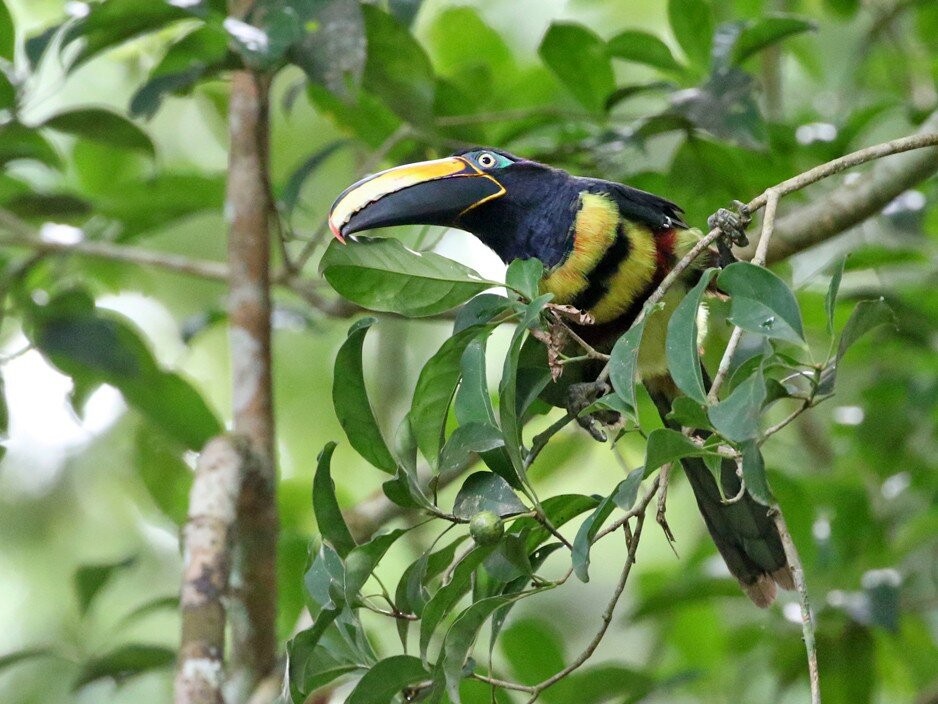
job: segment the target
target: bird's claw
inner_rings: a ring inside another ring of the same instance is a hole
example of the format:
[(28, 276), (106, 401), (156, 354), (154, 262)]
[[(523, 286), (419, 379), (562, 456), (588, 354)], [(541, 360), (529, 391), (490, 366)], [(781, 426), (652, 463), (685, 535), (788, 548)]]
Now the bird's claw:
[(605, 442), (607, 438), (600, 424), (614, 424), (618, 419), (618, 414), (613, 411), (598, 411), (583, 415), (583, 411), (591, 405), (598, 399), (610, 392), (610, 387), (604, 380), (573, 384), (569, 387), (567, 395), (567, 410), (576, 420), (579, 425), (589, 432), (594, 439), (600, 442)]
[(750, 243), (744, 229), (751, 223), (751, 213), (747, 204), (734, 199), (732, 209), (722, 208), (708, 218), (708, 226), (712, 229), (720, 229), (724, 236), (718, 241), (718, 248), (722, 243), (721, 256), (724, 248), (729, 249), (725, 240), (734, 245), (743, 247)]

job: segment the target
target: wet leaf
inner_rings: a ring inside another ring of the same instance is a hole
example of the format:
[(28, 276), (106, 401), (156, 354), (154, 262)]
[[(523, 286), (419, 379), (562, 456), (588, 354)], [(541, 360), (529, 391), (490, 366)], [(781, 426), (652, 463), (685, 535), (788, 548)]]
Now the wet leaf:
[(794, 295), (788, 287), (777, 275), (766, 269), (747, 262), (736, 262), (725, 268), (719, 275), (718, 286), (732, 296), (729, 320), (746, 331), (799, 344), (804, 344), (804, 335), (799, 307)]

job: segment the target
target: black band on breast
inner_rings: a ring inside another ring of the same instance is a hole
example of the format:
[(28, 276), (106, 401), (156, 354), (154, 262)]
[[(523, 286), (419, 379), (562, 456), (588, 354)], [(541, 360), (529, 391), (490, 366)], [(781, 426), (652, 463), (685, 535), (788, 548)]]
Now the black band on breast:
[(621, 221), (617, 227), (616, 236), (614, 240), (591, 272), (586, 274), (589, 282), (586, 288), (574, 297), (570, 304), (581, 310), (586, 311), (595, 306), (608, 291), (608, 281), (618, 270), (621, 263), (627, 259), (631, 252), (631, 244)]

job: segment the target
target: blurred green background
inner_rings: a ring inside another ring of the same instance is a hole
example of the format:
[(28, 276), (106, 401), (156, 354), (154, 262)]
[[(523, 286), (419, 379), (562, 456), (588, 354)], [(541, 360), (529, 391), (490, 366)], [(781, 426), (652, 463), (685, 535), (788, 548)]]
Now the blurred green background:
[[(376, 2), (366, 15), (369, 43), (361, 88), (343, 96), (290, 64), (278, 72), (272, 90), (272, 178), (292, 258), (321, 237), (326, 210), (339, 191), (366, 171), (475, 144), (491, 144), (580, 173), (628, 182), (679, 202), (697, 227), (713, 210), (856, 148), (911, 133), (938, 108), (938, 2), (898, 0), (713, 0), (654, 4), (637, 0)], [(0, 476), (0, 702), (158, 702), (170, 700), (172, 651), (178, 640), (179, 526), (184, 519), (193, 453), (116, 389), (63, 376), (24, 336), (28, 308), (73, 285), (88, 291), (99, 307), (126, 315), (159, 364), (191, 382), (222, 422), (229, 420), (231, 395), (222, 283), (100, 258), (47, 256), (20, 276), (30, 254), (22, 248), (1, 247), (5, 302), (0, 338), (0, 371), (10, 418)], [(852, 301), (883, 295), (896, 311), (897, 329), (881, 329), (852, 348), (839, 374), (836, 396), (765, 445), (769, 476), (800, 550), (817, 617), (825, 702), (938, 702), (938, 385), (936, 263), (938, 252), (938, 181), (932, 176), (873, 219), (776, 267), (796, 285), (810, 339), (822, 358), (828, 345), (823, 304), (831, 265), (849, 253), (837, 318), (842, 327)], [(225, 254), (223, 198), (227, 145), (227, 85), (224, 72), (154, 106), (150, 119), (133, 118), (153, 143), (46, 125), (48, 117), (76, 108), (103, 107), (123, 116), (166, 52), (196, 25), (185, 20), (111, 47), (76, 68), (54, 50), (30, 67), (23, 42), (88, 6), (42, 0), (7, 0), (18, 47), (15, 64), (3, 64), (16, 87), (16, 117), (51, 148), (21, 145), (5, 108), (0, 133), (0, 204), (53, 239), (81, 237), (223, 262)], [(652, 682), (642, 702), (806, 701), (808, 690), (797, 600), (787, 593), (767, 612), (751, 607), (725, 572), (681, 477), (673, 481), (668, 513), (679, 557), (652, 526), (639, 553), (637, 570), (596, 660), (619, 667), (592, 689), (547, 691), (543, 702), (627, 701), (636, 680)], [(344, 438), (331, 409), (331, 361), (354, 317), (327, 315), (333, 295), (317, 275), (318, 243), (301, 274), (310, 300), (283, 286), (276, 291), (274, 361), (282, 524), (280, 629), (283, 641), (295, 630), (303, 607), (302, 576), (315, 527), (309, 497), (315, 456), (327, 441)], [(593, 552), (594, 578), (524, 602), (515, 612), (498, 655), (509, 673), (526, 682), (551, 673), (590, 638), (622, 560), (618, 547), (603, 543)], [(368, 382), (384, 428), (393, 428), (405, 410), (420, 366), (451, 330), (448, 321), (407, 322), (385, 316), (366, 344)], [(539, 460), (533, 475), (543, 494), (609, 492), (623, 474), (608, 450), (570, 427)], [(777, 11), (791, 14), (803, 25), (749, 57), (720, 57), (719, 42)], [(503, 270), (495, 257), (463, 233), (401, 229), (404, 241), (426, 243), (494, 278)], [(351, 506), (379, 492), (382, 476), (341, 443), (332, 466), (341, 505)], [(390, 554), (381, 569), (394, 576), (423, 549), (420, 533)], [(783, 202), (784, 212), (845, 183), (848, 173)], [(128, 644), (143, 644), (119, 681), (108, 655)], [(715, 303), (711, 349), (718, 356), (727, 331), (722, 304)], [(385, 622), (365, 621), (379, 645), (397, 638)], [(636, 49), (635, 29), (660, 38), (666, 49)], [(632, 468), (643, 461), (641, 444), (631, 443), (625, 455)]]

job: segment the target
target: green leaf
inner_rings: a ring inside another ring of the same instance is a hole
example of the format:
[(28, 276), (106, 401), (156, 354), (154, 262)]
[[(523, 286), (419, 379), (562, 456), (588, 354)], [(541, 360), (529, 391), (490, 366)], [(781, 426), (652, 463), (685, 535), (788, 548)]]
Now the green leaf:
[(752, 55), (789, 37), (798, 34), (817, 29), (817, 23), (790, 15), (767, 16), (745, 26), (734, 44), (731, 56), (731, 61), (736, 64), (740, 64)]
[(34, 128), (25, 126), (17, 122), (9, 122), (0, 127), (0, 166), (4, 166), (12, 160), (25, 159), (37, 161), (53, 168), (58, 168), (61, 163), (60, 157), (52, 145), (40, 134)]
[(12, 63), (14, 58), (15, 40), (15, 28), (12, 17), (4, 1), (0, 1), (0, 57)]
[(399, 116), (420, 125), (427, 124), (432, 120), (435, 88), (435, 79), (431, 63), (425, 52), (405, 27), (388, 14), (371, 5), (361, 5), (365, 23), (368, 49), (363, 78), (363, 84), (370, 92), (379, 97)]
[(500, 284), (484, 280), (471, 269), (431, 252), (418, 253), (406, 248), (397, 240), (360, 237), (346, 245), (334, 241), (330, 243), (320, 263), (320, 271), (333, 288), (344, 297), (368, 309), (384, 312), (391, 312), (410, 317), (430, 316), (452, 309), (484, 290)]
[(453, 328), (454, 335), (469, 327), (490, 322), (496, 317), (518, 304), (501, 295), (490, 293), (482, 293), (472, 298), (458, 309)]
[(660, 39), (654, 35), (647, 32), (636, 30), (625, 30), (608, 41), (608, 51), (614, 57), (655, 67), (666, 71), (683, 72), (687, 69), (675, 59), (669, 47)]
[(339, 96), (347, 97), (351, 89), (357, 89), (362, 79), (365, 67), (367, 42), (365, 34), (365, 25), (360, 3), (350, 0), (322, 0), (312, 3), (295, 3), (291, 0), (289, 5), (309, 7), (309, 11), (301, 13), (301, 22), (307, 27), (299, 40), (292, 45), (288, 53), (289, 60), (300, 67), (306, 74), (311, 82), (318, 83)]
[(28, 661), (34, 659), (48, 657), (56, 657), (56, 653), (50, 648), (30, 648), (6, 653), (0, 657), (0, 673), (7, 669)]
[(395, 655), (381, 660), (366, 672), (346, 699), (346, 704), (389, 704), (409, 685), (429, 679), (429, 674), (425, 669), (420, 658), (408, 655)]
[(213, 436), (221, 432), (222, 426), (196, 389), (176, 374), (159, 369), (151, 352), (135, 330), (120, 315), (95, 308), (94, 303), (83, 291), (64, 291), (44, 306), (34, 306), (30, 311), (28, 334), (32, 343), (56, 367), (75, 380), (77, 396), (101, 383), (107, 383), (119, 389), (129, 404), (140, 411), (159, 427), (191, 449), (198, 450)]
[(365, 336), (372, 325), (376, 322), (374, 318), (366, 318), (357, 322), (351, 327), (347, 338), (337, 353), (334, 370), (332, 396), (337, 418), (353, 448), (365, 459), (380, 470), (390, 473), (396, 472), (397, 464), (387, 446), (369, 401), (364, 381), (362, 351)]
[(678, 396), (672, 403), (672, 410), (668, 415), (668, 419), (675, 421), (684, 427), (706, 429), (711, 427), (707, 412), (705, 407), (690, 398), (686, 396)]
[(729, 320), (746, 331), (799, 344), (805, 344), (800, 311), (794, 295), (788, 287), (777, 275), (766, 269), (747, 262), (736, 262), (725, 268), (719, 275), (718, 282), (720, 288), (732, 296)]
[(128, 644), (117, 648), (100, 657), (89, 660), (82, 665), (77, 678), (73, 685), (73, 691), (102, 679), (111, 679), (120, 684), (132, 677), (155, 670), (167, 670), (172, 667), (176, 660), (176, 652), (172, 649), (158, 646), (138, 644)]
[(447, 339), (435, 354), (426, 362), (419, 375), (408, 417), (418, 447), (431, 466), (437, 467), (449, 410), (459, 379), (461, 359), (468, 344), (479, 335), (485, 333), (478, 326), (465, 330)]
[(515, 259), (508, 267), (506, 274), (506, 285), (523, 296), (530, 302), (540, 295), (539, 287), (540, 281), (544, 273), (544, 267), (540, 260), (532, 257), (527, 259)]
[(840, 286), (846, 263), (846, 256), (835, 265), (825, 299), (825, 310), (827, 317), (827, 325), (828, 333), (834, 335), (834, 317), (838, 292)]
[(617, 340), (611, 352), (609, 363), (609, 376), (610, 382), (617, 395), (632, 409), (636, 409), (637, 405), (635, 389), (639, 350), (644, 330), (646, 318), (636, 325), (632, 326), (628, 331)]
[(313, 152), (300, 166), (293, 171), (280, 193), (278, 201), (280, 209), (289, 219), (299, 200), (301, 190), (307, 178), (311, 175), (330, 157), (338, 151), (350, 145), (352, 141), (345, 139), (338, 139)]
[(441, 474), (459, 471), (468, 465), (473, 454), (481, 454), (504, 446), (504, 440), (499, 429), (493, 425), (473, 422), (457, 427), (452, 434), (441, 451), (437, 471)]
[(713, 14), (710, 4), (704, 0), (668, 0), (668, 15), (670, 25), (675, 37), (687, 56), (698, 69), (706, 68), (709, 62), (711, 39), (714, 33), (714, 21)]
[[(548, 522), (556, 529), (585, 512), (596, 508), (600, 501), (599, 497), (577, 494), (563, 494), (544, 499), (541, 503), (541, 508)], [(526, 550), (530, 553), (552, 535), (548, 530), (533, 517), (523, 517), (513, 521), (508, 532), (527, 535)]]
[(123, 571), (135, 565), (138, 558), (133, 556), (114, 562), (95, 565), (82, 565), (74, 572), (73, 581), (75, 590), (79, 605), (80, 614), (85, 615), (96, 597), (116, 573)]
[(111, 111), (98, 108), (86, 108), (59, 113), (49, 118), (40, 126), (110, 146), (143, 152), (151, 156), (155, 156), (155, 147), (147, 134), (132, 122)]
[(706, 450), (696, 444), (682, 433), (668, 428), (659, 428), (652, 431), (648, 438), (646, 451), (645, 470), (645, 475), (667, 463), (673, 462), (685, 457), (694, 456), (702, 456), (708, 454)]
[(154, 2), (150, 0), (110, 0), (90, 6), (90, 11), (86, 16), (65, 26), (61, 44), (63, 50), (72, 43), (80, 40), (80, 47), (70, 56), (69, 71), (73, 71), (87, 61), (106, 50), (140, 35), (158, 30), (176, 21), (191, 18), (195, 8), (182, 9), (168, 2)]
[(159, 63), (150, 71), (147, 81), (131, 98), (129, 109), (131, 115), (151, 118), (158, 110), (164, 97), (171, 94), (183, 94), (192, 89), (200, 80), (211, 76), (224, 67), (233, 67), (237, 60), (229, 53), (227, 33), (217, 24), (206, 22), (171, 45)]
[(604, 41), (591, 30), (581, 25), (572, 23), (555, 23), (550, 26), (538, 50), (542, 59), (583, 106), (595, 113), (603, 113), (607, 97), (615, 88), (615, 80), (608, 49)]
[(423, 662), (427, 663), (427, 650), (432, 636), (443, 619), (448, 615), (455, 605), (470, 589), (472, 576), (475, 571), (491, 551), (492, 547), (475, 547), (462, 558), (453, 570), (451, 579), (437, 591), (427, 603), (424, 609), (420, 623), (420, 651)]
[(313, 487), (313, 508), (318, 527), (323, 539), (328, 541), (340, 557), (345, 558), (356, 547), (356, 543), (348, 528), (338, 503), (335, 493), (335, 486), (331, 476), (331, 459), (336, 446), (335, 442), (328, 442), (317, 458), (317, 467), (314, 478)]
[(895, 326), (895, 318), (892, 310), (885, 300), (881, 298), (876, 300), (861, 301), (856, 305), (841, 334), (838, 346), (837, 358), (838, 362), (850, 347), (860, 338), (870, 331), (882, 325), (890, 325)]
[(352, 603), (356, 598), (358, 593), (368, 580), (380, 560), (395, 541), (411, 529), (397, 529), (375, 536), (369, 541), (352, 549), (345, 558), (346, 565), (345, 584), (345, 602)]
[(619, 507), (625, 510), (629, 510), (634, 502), (637, 495), (638, 488), (644, 475), (644, 468), (639, 468), (630, 472), (628, 476), (619, 483), (610, 495), (604, 498), (590, 515), (581, 525), (574, 540), (572, 554), (572, 564), (574, 572), (581, 581), (588, 582), (589, 578), (590, 552), (594, 538), (615, 507)]
[(441, 657), (437, 665), (437, 670), (442, 672), (446, 685), (446, 690), (453, 704), (460, 704), (459, 685), (463, 677), (463, 669), (465, 662), (471, 651), (480, 630), (488, 618), (498, 609), (528, 595), (498, 596), (489, 597), (473, 603), (459, 615), (446, 634)]
[(701, 366), (698, 353), (698, 330), (697, 321), (700, 302), (717, 269), (708, 269), (702, 273), (700, 280), (694, 287), (677, 305), (667, 325), (666, 354), (668, 368), (678, 388), (690, 397), (702, 404), (707, 404), (707, 392), (704, 386)]
[[(435, 552), (426, 551), (414, 562), (405, 569), (397, 586), (394, 599), (396, 607), (403, 612), (421, 616), (430, 596), (427, 585), (442, 573), (452, 563), (456, 550), (469, 536), (461, 535), (445, 547)], [(398, 629), (404, 648), (407, 644), (408, 624), (407, 620), (398, 620)]]
[[(460, 362), (460, 372), (461, 380), (454, 402), (454, 411), (459, 424), (479, 423), (494, 425), (496, 420), (488, 390), (485, 354), (487, 337), (480, 335), (475, 337), (467, 344)], [(488, 294), (477, 297), (474, 301)]]
[(491, 472), (476, 472), (466, 479), (456, 496), (453, 511), (455, 516), (468, 520), (480, 511), (487, 510), (503, 517), (525, 512), (527, 508), (518, 498), (511, 486), (500, 476)]
[(188, 515), (189, 493), (193, 480), (193, 473), (182, 457), (182, 448), (176, 439), (169, 436), (150, 424), (140, 424), (134, 435), (135, 467), (140, 478), (157, 507), (178, 526), (185, 525)]
[(726, 399), (710, 407), (707, 413), (714, 427), (719, 433), (732, 442), (742, 442), (755, 438), (759, 435), (761, 410), (766, 397), (766, 386), (761, 367), (736, 387)]
[(758, 443), (754, 440), (748, 440), (741, 445), (742, 453), (742, 467), (743, 477), (748, 493), (758, 502), (766, 506), (773, 506), (776, 501), (767, 483), (764, 461)]

